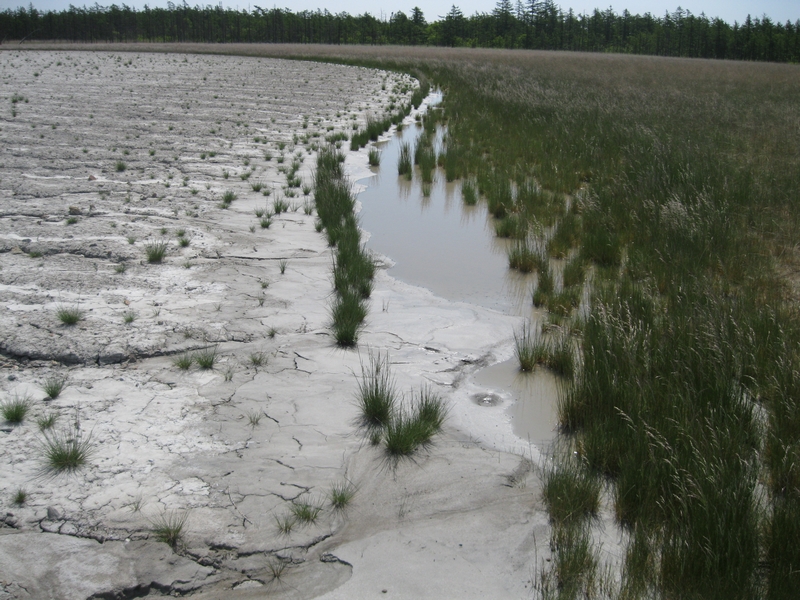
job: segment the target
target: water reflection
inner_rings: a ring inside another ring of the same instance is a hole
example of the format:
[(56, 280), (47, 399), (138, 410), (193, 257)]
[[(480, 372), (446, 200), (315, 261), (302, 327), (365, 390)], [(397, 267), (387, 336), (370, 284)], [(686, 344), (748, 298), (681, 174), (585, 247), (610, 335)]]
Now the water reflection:
[(482, 206), (466, 206), (462, 203), (460, 182), (446, 182), (443, 170), (436, 170), (430, 196), (423, 197), (418, 170), (411, 181), (397, 175), (397, 164), (401, 143), (408, 142), (414, 147), (422, 129), (411, 125), (382, 145), (381, 164), (370, 178), (358, 182), (368, 187), (358, 196), (362, 206), (359, 216), (362, 227), (370, 233), (368, 248), (390, 257), (396, 265), (389, 271), (391, 275), (406, 282), (429, 289), (437, 295), (451, 300), (468, 302), (506, 312), (515, 312), (529, 300), (532, 278), (508, 271), (506, 254), (507, 241), (495, 239), (491, 218)]

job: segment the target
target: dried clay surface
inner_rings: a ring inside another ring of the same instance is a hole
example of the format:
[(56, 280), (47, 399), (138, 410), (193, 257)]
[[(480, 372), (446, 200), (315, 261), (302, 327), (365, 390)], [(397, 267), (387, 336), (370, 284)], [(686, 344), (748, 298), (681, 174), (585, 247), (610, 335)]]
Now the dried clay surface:
[[(337, 349), (330, 334), (331, 250), (315, 227), (312, 181), (317, 148), (407, 101), (418, 83), (407, 76), (353, 67), (254, 58), (145, 53), (2, 51), (0, 61), (0, 402), (28, 407), (22, 419), (0, 420), (0, 598), (121, 598), (148, 595), (186, 595), (207, 598), (374, 598), (528, 598), (535, 559), (547, 555), (548, 521), (541, 507), (532, 450), (514, 437), (502, 408), (476, 406), (468, 378), (479, 366), (509, 357), (513, 319), (491, 311), (447, 302), (378, 272), (365, 329), (355, 350)], [(387, 353), (400, 392), (426, 384), (446, 399), (451, 412), (433, 446), (394, 466), (355, 429), (357, 376), (373, 351)], [(84, 463), (58, 472), (53, 447), (83, 452)], [(347, 153), (346, 167), (354, 179), (368, 172), (366, 150)], [(355, 492), (341, 511), (330, 507), (332, 486)]]

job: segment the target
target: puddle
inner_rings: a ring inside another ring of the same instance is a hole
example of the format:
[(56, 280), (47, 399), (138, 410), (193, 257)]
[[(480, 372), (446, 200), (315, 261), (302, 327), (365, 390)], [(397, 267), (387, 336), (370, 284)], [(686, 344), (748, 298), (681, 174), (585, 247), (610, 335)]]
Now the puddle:
[[(491, 398), (501, 399), (497, 392), (509, 396), (507, 412), (511, 418), (513, 430), (516, 435), (539, 446), (547, 445), (555, 437), (557, 422), (556, 404), (558, 380), (556, 376), (544, 369), (538, 369), (532, 373), (520, 373), (516, 359), (511, 359), (480, 370), (474, 377), (474, 381), (477, 385), (496, 391), (472, 395), (478, 405), (490, 407), (500, 403), (491, 404)], [(489, 401), (477, 401), (477, 398), (489, 398)]]
[(423, 197), (418, 171), (411, 183), (396, 174), (400, 145), (408, 141), (413, 149), (423, 128), (411, 124), (390, 140), (378, 146), (382, 153), (380, 167), (372, 169), (375, 174), (358, 182), (368, 188), (357, 196), (362, 205), (359, 215), (361, 227), (370, 234), (366, 247), (390, 258), (394, 263), (388, 274), (405, 282), (431, 290), (436, 295), (450, 300), (467, 302), (508, 313), (516, 313), (530, 307), (532, 277), (508, 269), (507, 248), (511, 241), (495, 238), (492, 220), (483, 206), (465, 206), (462, 200), (460, 182), (447, 183), (442, 169), (435, 171), (435, 180), (429, 197)]
[[(411, 182), (396, 173), (401, 144), (408, 143), (414, 149), (423, 127), (407, 123), (402, 131), (377, 146), (381, 151), (381, 166), (370, 169), (374, 174), (357, 182), (367, 188), (357, 196), (362, 208), (359, 214), (361, 227), (369, 233), (368, 248), (391, 259), (394, 264), (388, 274), (407, 283), (426, 288), (444, 299), (469, 303), (516, 315), (537, 318), (539, 311), (532, 310), (531, 289), (536, 277), (508, 269), (507, 249), (513, 242), (495, 237), (493, 221), (484, 204), (471, 207), (463, 204), (460, 182), (446, 183), (443, 169), (436, 169), (430, 196), (423, 196), (418, 168)], [(516, 436), (543, 446), (555, 436), (557, 387), (556, 377), (542, 368), (533, 374), (521, 374), (514, 359), (481, 370), (473, 378), (478, 386), (497, 391), (476, 394), (470, 399), (480, 406), (508, 411)], [(440, 102), (441, 95), (433, 94), (426, 101), (431, 105)], [(441, 129), (437, 135), (437, 147), (442, 134)]]

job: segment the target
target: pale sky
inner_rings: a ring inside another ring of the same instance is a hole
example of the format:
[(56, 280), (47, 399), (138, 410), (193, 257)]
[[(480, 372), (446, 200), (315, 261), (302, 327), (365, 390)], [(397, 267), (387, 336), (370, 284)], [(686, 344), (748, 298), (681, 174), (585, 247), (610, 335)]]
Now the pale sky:
[[(649, 12), (656, 16), (662, 16), (666, 11), (673, 12), (679, 6), (697, 15), (703, 12), (709, 17), (720, 17), (731, 24), (735, 21), (742, 22), (749, 13), (753, 17), (767, 15), (775, 22), (797, 21), (800, 17), (800, 2), (795, 0), (671, 0), (566, 0), (556, 3), (566, 11), (570, 7), (577, 13), (591, 13), (595, 7), (604, 10), (610, 6), (618, 13), (627, 8), (632, 14), (643, 14)], [(285, 0), (277, 3), (273, 0), (255, 0), (251, 2), (236, 0), (222, 0), (223, 6), (249, 10), (256, 6), (266, 9), (274, 7), (288, 8), (293, 11), (326, 9), (333, 13), (346, 12), (355, 15), (367, 12), (379, 18), (388, 16), (393, 12), (402, 11), (408, 14), (414, 6), (420, 6), (428, 22), (446, 14), (454, 3), (467, 16), (479, 12), (491, 12), (497, 0), (416, 0), (384, 0), (377, 8), (375, 0)], [(66, 10), (71, 3), (77, 6), (93, 6), (95, 1), (87, 2), (79, 0), (34, 0), (33, 5), (40, 10)], [(167, 0), (117, 0), (117, 4), (141, 8), (147, 3), (150, 7), (167, 6)], [(0, 0), (0, 10), (28, 6), (28, 2), (17, 0)], [(187, 0), (189, 5), (217, 5), (219, 0), (211, 1)], [(102, 6), (108, 6), (116, 2), (110, 0), (97, 2)]]

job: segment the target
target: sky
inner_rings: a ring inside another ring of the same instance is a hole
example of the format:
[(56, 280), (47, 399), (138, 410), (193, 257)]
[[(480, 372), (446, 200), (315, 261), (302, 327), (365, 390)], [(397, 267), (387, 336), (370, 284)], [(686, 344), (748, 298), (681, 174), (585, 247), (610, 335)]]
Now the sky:
[[(649, 12), (656, 16), (663, 16), (665, 12), (674, 12), (678, 6), (697, 15), (703, 12), (710, 18), (719, 17), (731, 24), (735, 21), (742, 23), (749, 13), (752, 17), (768, 16), (775, 22), (797, 21), (800, 17), (800, 1), (794, 0), (566, 0), (555, 1), (565, 11), (571, 8), (577, 13), (590, 13), (596, 8), (604, 10), (610, 6), (619, 14), (626, 8), (633, 14), (642, 14)], [(491, 12), (498, 0), (384, 0), (378, 4), (373, 0), (278, 0), (222, 0), (222, 4), (227, 7), (246, 9), (259, 6), (265, 9), (276, 7), (288, 8), (294, 11), (326, 9), (333, 13), (346, 12), (355, 15), (367, 12), (379, 18), (388, 18), (391, 12), (402, 11), (408, 14), (414, 6), (419, 6), (428, 21), (432, 21), (446, 14), (454, 4), (467, 16), (479, 12)], [(40, 10), (65, 10), (72, 4), (79, 6), (94, 6), (94, 0), (33, 0), (33, 5)], [(126, 4), (132, 7), (141, 8), (147, 3), (151, 7), (167, 5), (167, 0), (97, 0), (101, 6)], [(0, 0), (0, 10), (28, 5), (29, 1), (17, 0)], [(219, 4), (219, 0), (187, 0), (189, 6)]]

